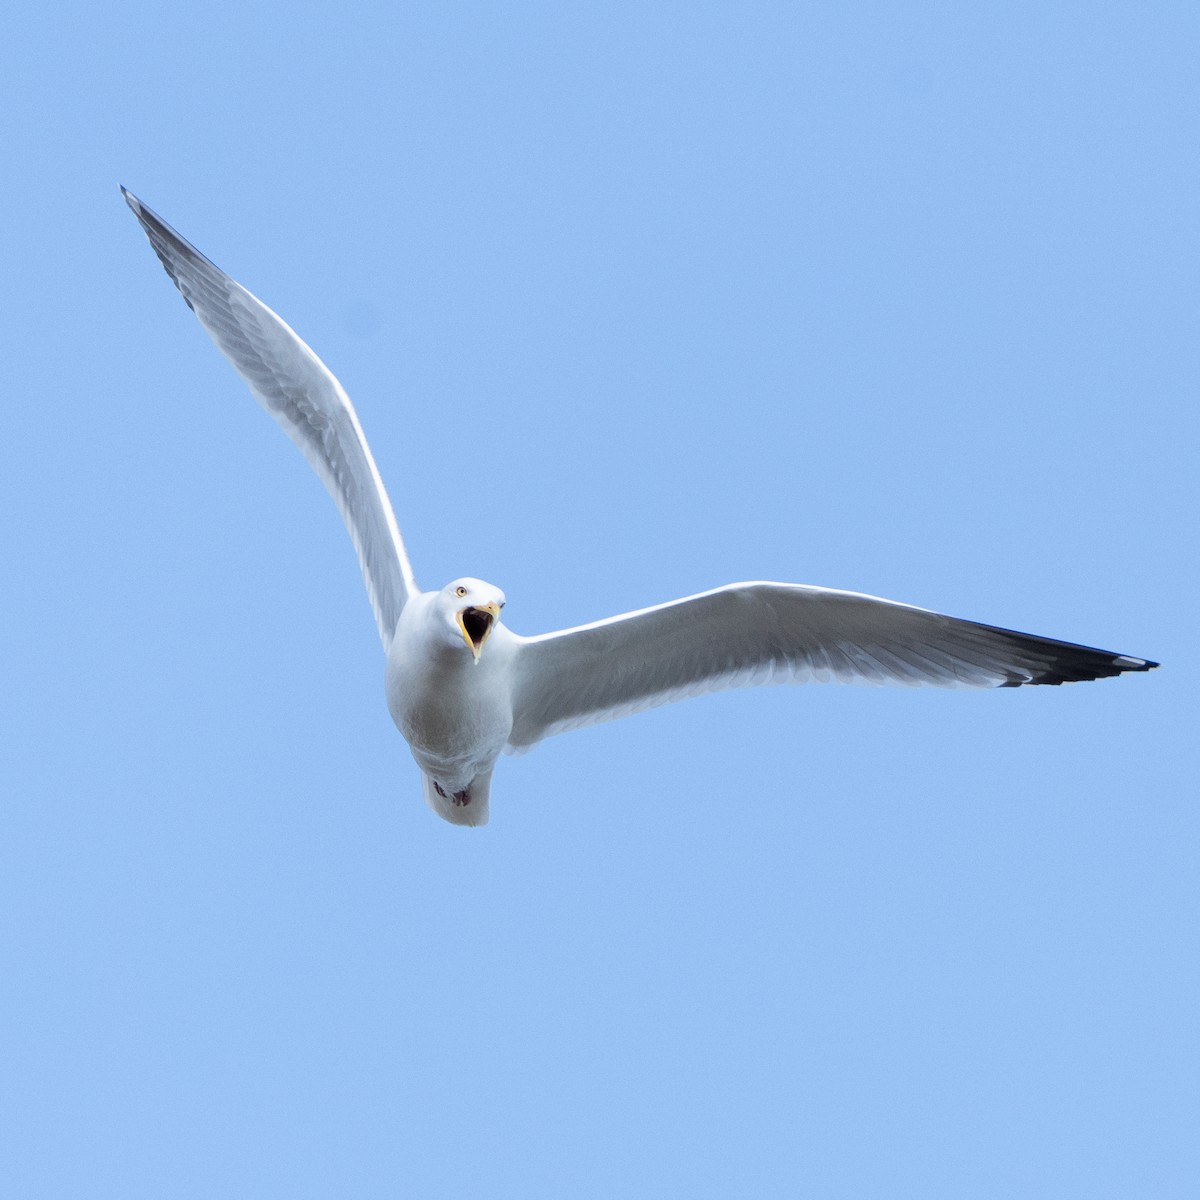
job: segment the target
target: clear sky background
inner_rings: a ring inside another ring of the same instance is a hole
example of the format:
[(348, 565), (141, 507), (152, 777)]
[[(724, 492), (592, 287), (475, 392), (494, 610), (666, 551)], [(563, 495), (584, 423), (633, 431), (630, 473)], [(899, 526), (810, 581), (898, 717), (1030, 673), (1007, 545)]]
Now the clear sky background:
[[(314, 5), (130, 2), (9, 13), (0, 42), (6, 456), (0, 866), (0, 1191), (22, 1197), (1165, 1197), (1200, 1195), (1197, 927), (1197, 257), (1198, 9), (1187, 3)], [(295, 326), (342, 379), (358, 406), (424, 587), (474, 573), (505, 588), (511, 628), (540, 633), (740, 579), (781, 579), (861, 590), (985, 621), (1163, 660), (1159, 673), (1071, 687), (973, 693), (818, 687), (725, 694), (562, 737), (499, 766), (486, 830), (444, 825), (422, 805), (417, 770), (385, 711), (380, 650), (348, 538), (317, 480), (209, 342), (167, 279), (116, 189), (123, 182)]]

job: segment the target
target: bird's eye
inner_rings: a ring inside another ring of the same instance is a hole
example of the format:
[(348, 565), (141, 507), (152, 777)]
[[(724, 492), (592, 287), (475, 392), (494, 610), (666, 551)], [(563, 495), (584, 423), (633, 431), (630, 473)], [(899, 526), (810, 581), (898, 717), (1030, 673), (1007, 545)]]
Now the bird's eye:
[(459, 585), (456, 589), (455, 595), (461, 598), (467, 596), (467, 587)]

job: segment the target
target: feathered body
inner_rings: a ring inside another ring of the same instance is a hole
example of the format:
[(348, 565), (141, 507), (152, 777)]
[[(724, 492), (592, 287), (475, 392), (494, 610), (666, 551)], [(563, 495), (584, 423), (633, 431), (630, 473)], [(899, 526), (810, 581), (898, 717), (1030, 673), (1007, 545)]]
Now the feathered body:
[[(424, 593), (413, 598), (401, 614), (388, 652), (386, 686), (389, 710), (424, 775), (424, 796), (435, 812), (456, 824), (475, 825), (487, 822), (489, 785), (493, 766), (508, 742), (512, 727), (512, 702), (509, 672), (516, 641), (501, 625), (488, 636), (485, 652), (474, 658), (458, 635), (446, 593), (471, 584), (487, 589), (476, 580), (450, 584), (442, 593)], [(483, 599), (484, 593), (476, 592), (473, 599)]]

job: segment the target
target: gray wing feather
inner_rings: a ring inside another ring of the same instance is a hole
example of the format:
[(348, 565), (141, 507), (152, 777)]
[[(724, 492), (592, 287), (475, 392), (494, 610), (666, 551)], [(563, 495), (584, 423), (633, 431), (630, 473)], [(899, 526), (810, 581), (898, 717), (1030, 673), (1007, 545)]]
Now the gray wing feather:
[(340, 383), (316, 355), (281, 318), (211, 262), (131, 193), (121, 189), (161, 262), (203, 327), (251, 388), (255, 396), (301, 450), (336, 503), (354, 545), (385, 651), (390, 644), (402, 607), (416, 587), (394, 513), (352, 405)]
[(844, 682), (954, 687), (989, 687), (1064, 683), (1148, 670), (1158, 665), (1146, 660), (971, 622), (862, 594), (800, 585), (743, 582), (596, 623), (532, 638), (517, 638), (510, 750), (518, 751), (547, 736), (703, 693), (773, 683)]

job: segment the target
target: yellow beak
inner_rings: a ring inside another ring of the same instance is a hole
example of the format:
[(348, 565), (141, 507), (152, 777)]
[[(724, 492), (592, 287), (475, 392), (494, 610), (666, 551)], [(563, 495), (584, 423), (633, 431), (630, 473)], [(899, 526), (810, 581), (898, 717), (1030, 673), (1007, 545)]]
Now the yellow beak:
[(461, 633), (477, 664), (479, 660), (483, 646), (499, 619), (500, 608), (495, 602), (484, 605), (469, 606), (456, 614), (456, 621)]

